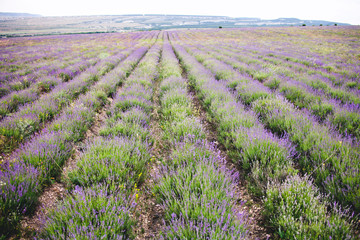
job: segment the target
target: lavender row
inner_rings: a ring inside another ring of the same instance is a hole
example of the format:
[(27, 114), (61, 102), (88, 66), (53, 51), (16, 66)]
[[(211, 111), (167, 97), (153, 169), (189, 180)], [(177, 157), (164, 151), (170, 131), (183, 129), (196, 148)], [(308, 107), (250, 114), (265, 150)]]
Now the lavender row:
[[(71, 79), (77, 71), (83, 69), (79, 65), (84, 65), (84, 60), (92, 65), (96, 63), (97, 59), (102, 59), (107, 57), (118, 48), (129, 48), (136, 42), (146, 41), (152, 38), (154, 33), (123, 33), (121, 34), (98, 34), (90, 36), (86, 35), (58, 36), (52, 38), (46, 37), (37, 37), (31, 38), (13, 39), (7, 43), (11, 46), (5, 46), (2, 52), (3, 68), (12, 70), (14, 66), (19, 69), (19, 73), (16, 71), (9, 76), (4, 72), (5, 76), (0, 76), (0, 83), (9, 86), (14, 90), (19, 90), (23, 88), (27, 88), (31, 83), (42, 79), (40, 77), (46, 75), (59, 77), (65, 81)], [(0, 86), (0, 96), (10, 93), (6, 89)], [(35, 38), (37, 44), (33, 45)], [(25, 46), (25, 52), (21, 50)], [(16, 61), (17, 57), (21, 60)], [(71, 56), (76, 55), (75, 58)], [(21, 67), (16, 66), (21, 65)]]
[(119, 92), (115, 97), (111, 108), (109, 112), (109, 119), (106, 127), (101, 130), (100, 134), (105, 136), (112, 135), (120, 135), (130, 137), (135, 137), (143, 141), (149, 140), (149, 130), (150, 118), (153, 108), (152, 98), (153, 94), (153, 84), (152, 80), (158, 77), (157, 67), (160, 49), (160, 47), (157, 43), (148, 53), (145, 59), (140, 62), (137, 70), (132, 73), (123, 87), (123, 91)]
[[(288, 65), (288, 63), (278, 62), (279, 61), (270, 60), (271, 63), (275, 63), (276, 66), (273, 66), (260, 60), (262, 58), (261, 53), (264, 52), (271, 56), (279, 51), (284, 51), (284, 45), (279, 46), (277, 42), (273, 43), (275, 44), (271, 49), (276, 49), (276, 51), (272, 50), (263, 50), (264, 46), (257, 43), (252, 43), (244, 46), (244, 42), (250, 40), (249, 36), (241, 36), (241, 39), (232, 38), (223, 40), (225, 43), (219, 43), (217, 42), (208, 44), (211, 48), (215, 48), (219, 53), (229, 55), (239, 60), (236, 64), (237, 67), (243, 71), (253, 75), (258, 78), (263, 80), (271, 76), (273, 72), (277, 72), (282, 70), (282, 74), (285, 74), (291, 77), (298, 75), (301, 77), (297, 80), (303, 81), (312, 87), (321, 90), (321, 88), (328, 92), (329, 97), (341, 100), (341, 101), (346, 102), (359, 101), (358, 97), (348, 93), (349, 89), (338, 89), (332, 87), (330, 81), (342, 81), (347, 78), (345, 73), (337, 74), (333, 75), (331, 71), (323, 71), (317, 72), (317, 70), (299, 65), (290, 65), (291, 69), (284, 68), (284, 65)], [(353, 77), (348, 76), (348, 80), (353, 81), (348, 83), (351, 85), (356, 82), (359, 76), (355, 77), (356, 73)], [(238, 34), (243, 33), (242, 31), (234, 31), (234, 34)], [(297, 74), (296, 72), (303, 73), (302, 75)], [(204, 34), (212, 34), (208, 32)], [(305, 49), (301, 49), (303, 53)], [(292, 49), (287, 51), (294, 51)], [(355, 69), (354, 72), (359, 71)]]
[[(335, 73), (336, 69), (330, 65), (323, 68), (317, 65), (322, 61), (316, 58), (315, 57), (314, 64), (308, 62), (304, 63), (293, 57), (287, 57), (279, 59), (274, 56), (278, 53), (277, 52), (266, 50), (259, 48), (247, 48), (241, 47), (231, 44), (219, 48), (223, 50), (227, 49), (227, 53), (236, 53), (237, 56), (242, 55), (245, 57), (239, 57), (248, 64), (255, 63), (261, 66), (270, 63), (282, 68), (285, 74), (289, 74), (291, 72), (293, 77), (300, 78), (298, 79), (311, 85), (311, 81), (305, 81), (309, 78), (314, 81), (318, 80), (324, 84), (324, 89), (330, 96), (337, 97), (344, 101), (349, 100), (346, 98), (351, 98), (356, 99), (354, 95), (350, 94), (342, 96), (342, 95), (336, 96), (339, 94), (349, 90), (353, 92), (356, 96), (360, 93), (356, 90), (357, 82), (359, 77), (355, 74), (351, 74), (348, 76), (347, 72)], [(355, 73), (359, 70), (354, 69)], [(308, 76), (305, 79), (303, 75)]]
[[(91, 61), (86, 61), (75, 65), (71, 65), (67, 68), (62, 69), (62, 67), (56, 67), (52, 69), (48, 67), (46, 69), (53, 73), (49, 75), (44, 73), (42, 76), (37, 76), (39, 79), (29, 88), (21, 91), (15, 92), (1, 99), (0, 104), (0, 119), (8, 114), (17, 110), (19, 106), (23, 105), (26, 103), (30, 103), (38, 99), (43, 92), (48, 92), (56, 86), (62, 82), (66, 82), (72, 79), (78, 74), (83, 71), (91, 65), (95, 64), (97, 60), (97, 53)], [(127, 44), (130, 49), (135, 43), (135, 42), (128, 44), (124, 43), (124, 47)], [(61, 59), (57, 59), (57, 61), (61, 61)], [(98, 51), (102, 49), (96, 50)]]
[[(232, 155), (249, 174), (249, 189), (260, 196), (264, 195), (265, 214), (270, 225), (276, 229), (278, 235), (289, 239), (308, 238), (320, 235), (325, 238), (333, 237), (342, 239), (351, 238), (352, 225), (347, 214), (338, 209), (332, 212), (327, 211), (329, 204), (326, 200), (306, 177), (301, 178), (297, 176), (297, 172), (294, 168), (291, 159), (295, 152), (291, 144), (287, 138), (278, 138), (263, 128), (256, 115), (252, 110), (247, 110), (237, 102), (233, 95), (226, 87), (226, 83), (217, 81), (214, 74), (207, 70), (179, 45), (175, 45), (175, 49), (183, 64), (194, 87), (198, 92), (199, 96), (212, 119), (217, 125), (221, 141)], [(288, 181), (293, 184), (289, 188)]]
[[(48, 46), (40, 44), (36, 46), (27, 47), (31, 50), (30, 54), (19, 51), (20, 46), (16, 46), (12, 52), (6, 52), (6, 47), (3, 55), (4, 63), (2, 66), (3, 70), (0, 82), (0, 98), (14, 91), (18, 91), (27, 88), (33, 84), (35, 84), (43, 78), (47, 76), (62, 78), (64, 80), (68, 79), (75, 73), (81, 69), (81, 66), (85, 66), (89, 63), (93, 63), (97, 55), (102, 49), (92, 50), (88, 50), (84, 52), (73, 51), (69, 48), (81, 43), (74, 42), (65, 47), (68, 49), (65, 51), (54, 52), (53, 48), (48, 49)], [(15, 61), (11, 57), (16, 58), (17, 56), (21, 56), (21, 61)], [(35, 55), (40, 58), (31, 60), (30, 55)]]
[(247, 235), (246, 217), (241, 213), (237, 213), (234, 206), (235, 196), (234, 190), (238, 176), (233, 172), (226, 170), (223, 160), (212, 144), (208, 143), (205, 139), (205, 133), (199, 120), (193, 115), (191, 100), (187, 93), (187, 85), (185, 79), (181, 78), (181, 69), (169, 42), (165, 41), (163, 49), (160, 75), (165, 77), (160, 85), (161, 119), (161, 124), (164, 131), (163, 136), (164, 140), (171, 143), (171, 153), (168, 161), (163, 162), (160, 175), (153, 188), (153, 192), (157, 200), (162, 206), (165, 212), (165, 225), (160, 235), (160, 239), (245, 239)]
[[(359, 122), (360, 120), (359, 107), (353, 104), (349, 104), (341, 107), (339, 104), (334, 101), (320, 101), (319, 97), (314, 96), (310, 96), (310, 94), (304, 95), (307, 93), (301, 90), (303, 86), (299, 86), (299, 83), (293, 81), (289, 81), (284, 84), (278, 80), (269, 80), (265, 85), (269, 86), (272, 90), (276, 84), (276, 89), (280, 84), (282, 93), (290, 100), (293, 100), (300, 99), (300, 101), (294, 103), (298, 107), (304, 107), (305, 101), (307, 106), (313, 114), (320, 118), (320, 121), (324, 121), (327, 117), (326, 123), (330, 123), (341, 133), (346, 136), (354, 137), (357, 139), (359, 135)], [(216, 68), (217, 76), (218, 79), (223, 78), (229, 79), (230, 78), (235, 78), (235, 76), (243, 81), (250, 82), (252, 79), (248, 76), (237, 73), (228, 66), (221, 62), (208, 56), (202, 53), (197, 50), (197, 58), (203, 62), (207, 66), (211, 68)], [(258, 84), (251, 83), (251, 85), (259, 85), (257, 88), (262, 90), (256, 95), (251, 95), (253, 96), (246, 95), (244, 91), (250, 91), (246, 88), (251, 88), (254, 86), (243, 87), (245, 86), (238, 87), (238, 91), (241, 91), (243, 94), (242, 98), (245, 103), (248, 104), (260, 97), (265, 97), (270, 94), (270, 91), (265, 88), (267, 87), (262, 87)], [(230, 64), (235, 64), (234, 61), (230, 61)], [(234, 83), (232, 87), (236, 87), (236, 83)]]
[(221, 35), (222, 41), (221, 45), (216, 39), (214, 44), (226, 46), (230, 51), (238, 50), (238, 57), (251, 55), (256, 56), (265, 54), (272, 60), (278, 61), (278, 55), (283, 61), (284, 65), (294, 66), (294, 69), (309, 73), (310, 75), (315, 74), (329, 79), (334, 85), (339, 86), (352, 82), (355, 83), (359, 81), (359, 60), (357, 57), (357, 50), (359, 46), (355, 36), (358, 32), (357, 27), (326, 28), (328, 29), (317, 28), (305, 29), (297, 28), (249, 28), (239, 31), (232, 29), (221, 31), (213, 30), (209, 30), (194, 32), (192, 38), (197, 37), (197, 41), (202, 41), (204, 38), (212, 40), (214, 35)]
[[(139, 186), (145, 180), (147, 173), (146, 166), (151, 157), (151, 138), (148, 128), (138, 130), (139, 121), (132, 110), (141, 111), (144, 105), (134, 103), (130, 108), (122, 111), (118, 108), (119, 104), (129, 102), (122, 97), (136, 96), (139, 92), (133, 91), (135, 86), (142, 93), (138, 96), (152, 96), (152, 79), (156, 77), (156, 66), (160, 48), (156, 43), (147, 53), (138, 66), (131, 74), (112, 102), (110, 114), (105, 126), (100, 131), (103, 137), (88, 141), (85, 146), (82, 154), (74, 169), (68, 173), (68, 178), (75, 189), (59, 206), (50, 213), (41, 235), (43, 239), (65, 238), (120, 239), (134, 239), (133, 229), (136, 223), (133, 216), (137, 204), (139, 193)], [(126, 122), (128, 128), (134, 130), (130, 136), (125, 132), (117, 131), (121, 122)], [(139, 134), (144, 134), (145, 130), (148, 136), (146, 140), (138, 139)], [(144, 117), (150, 118), (150, 113), (143, 112)], [(118, 124), (114, 126), (112, 122), (117, 120)], [(69, 226), (68, 221), (74, 223)], [(152, 102), (148, 102), (150, 107)]]
[[(23, 38), (21, 41), (11, 40), (1, 49), (3, 62), (2, 67), (4, 76), (0, 76), (0, 96), (7, 94), (14, 90), (20, 90), (27, 87), (33, 83), (35, 83), (45, 76), (61, 77), (64, 80), (70, 79), (75, 72), (79, 70), (83, 64), (90, 60), (94, 64), (95, 58), (102, 58), (109, 56), (109, 52), (118, 47), (112, 42), (121, 40), (122, 45), (129, 47), (132, 43), (131, 34), (121, 34), (106, 36), (99, 34), (94, 37), (77, 35), (64, 37), (60, 36), (50, 39), (47, 37), (29, 38)], [(33, 44), (35, 39), (37, 42)], [(10, 73), (6, 73), (9, 69)]]
[[(347, 87), (351, 89), (358, 88), (359, 72), (358, 66), (359, 62), (354, 59), (349, 60), (344, 58), (339, 52), (335, 53), (330, 53), (328, 59), (321, 55), (313, 52), (306, 53), (306, 49), (298, 46), (293, 46), (293, 48), (278, 49), (274, 51), (261, 47), (253, 46), (254, 47), (249, 46), (245, 49), (265, 55), (271, 61), (275, 60), (276, 62), (281, 63), (308, 73), (312, 75), (314, 74), (323, 77), (324, 80), (335, 87), (340, 86)], [(345, 44), (350, 45), (344, 38), (341, 42), (335, 43), (337, 46)], [(349, 58), (354, 52), (354, 46), (347, 54)], [(308, 56), (300, 56), (305, 53)]]
[(13, 73), (13, 76), (8, 76), (9, 80), (6, 81), (0, 84), (0, 95), (1, 99), (9, 94), (17, 92), (28, 88), (36, 84), (44, 79), (44, 78), (49, 77), (58, 78), (64, 81), (72, 79), (77, 73), (82, 71), (85, 68), (90, 65), (94, 65), (96, 62), (96, 55), (92, 58), (85, 57), (87, 53), (82, 57), (76, 56), (75, 54), (79, 55), (79, 52), (70, 52), (69, 54), (75, 55), (72, 59), (66, 59), (69, 57), (62, 56), (65, 58), (59, 57), (55, 60), (48, 60), (42, 63), (35, 62), (34, 64), (24, 64), (27, 69), (24, 73)]
[[(360, 136), (360, 99), (350, 94), (347, 89), (333, 89), (319, 79), (319, 77), (313, 77), (309, 78), (305, 76), (301, 82), (294, 80), (293, 77), (286, 76), (287, 74), (294, 75), (290, 68), (284, 77), (284, 71), (275, 70), (280, 73), (274, 74), (260, 70), (250, 71), (250, 64), (246, 67), (242, 66), (240, 71), (246, 72), (255, 79), (261, 81), (266, 86), (273, 90), (277, 90), (282, 94), (299, 109), (306, 109), (312, 114), (318, 118), (320, 122), (333, 125), (344, 136), (351, 135), (354, 139), (359, 140)], [(224, 61), (238, 69), (240, 63), (233, 59), (229, 58), (225, 58)], [(267, 68), (271, 68), (271, 66), (267, 66)]]
[(123, 59), (130, 53), (132, 49), (129, 49), (105, 59), (78, 76), (77, 78), (72, 81), (57, 86), (49, 93), (43, 96), (32, 104), (27, 105), (20, 108), (19, 111), (10, 116), (4, 118), (0, 123), (0, 136), (3, 143), (0, 152), (10, 152), (21, 142), (32, 135), (41, 128), (43, 123), (52, 119), (60, 112), (62, 108), (70, 104), (72, 100), (76, 99), (80, 95), (88, 91), (93, 84), (98, 81), (99, 77), (104, 75), (111, 70)]
[[(340, 75), (333, 76), (322, 72), (319, 73), (314, 70), (302, 66), (294, 65), (287, 66), (287, 62), (280, 62), (264, 57), (259, 53), (249, 53), (245, 51), (236, 51), (231, 45), (226, 48), (220, 48), (221, 53), (225, 53), (226, 55), (238, 60), (236, 63), (239, 68), (253, 76), (256, 79), (263, 81), (279, 78), (289, 78), (301, 82), (310, 89), (315, 90), (320, 96), (324, 95), (328, 98), (336, 99), (343, 104), (348, 103), (353, 103), (360, 104), (360, 99), (357, 91), (351, 91), (351, 89), (355, 87), (352, 81), (348, 81), (345, 86), (339, 87), (338, 84), (334, 84), (335, 81), (343, 81), (344, 77)], [(232, 50), (225, 50), (230, 48)]]
[(58, 176), (64, 163), (72, 154), (72, 144), (81, 140), (86, 132), (93, 122), (96, 114), (106, 102), (109, 95), (113, 94), (116, 88), (136, 64), (144, 54), (147, 49), (141, 46), (116, 68), (108, 74), (103, 77), (86, 95), (81, 95), (79, 99), (72, 105), (67, 107), (61, 116), (39, 134), (30, 141), (22, 145), (17, 151), (12, 154), (9, 161), (1, 164), (1, 192), (0, 205), (4, 214), (0, 219), (2, 235), (7, 235), (11, 233), (19, 222), (21, 216), (32, 212), (37, 204), (38, 198), (44, 184), (51, 182), (53, 178)]
[(72, 70), (65, 69), (66, 72), (62, 72), (60, 77), (50, 76), (46, 75), (41, 77), (33, 84), (28, 88), (20, 91), (16, 91), (4, 97), (0, 101), (0, 120), (6, 116), (11, 113), (16, 111), (20, 106), (31, 103), (38, 99), (42, 94), (50, 92), (54, 87), (65, 82), (69, 81), (92, 65), (96, 65), (96, 61), (91, 62), (93, 63), (88, 62), (82, 63), (84, 64), (78, 66)]
[[(305, 84), (299, 82), (282, 76), (272, 77), (269, 78), (269, 73), (260, 74), (257, 70), (254, 72), (250, 70), (251, 65), (241, 66), (239, 70), (243, 73), (237, 73), (221, 61), (223, 61), (237, 69), (239, 69), (240, 63), (232, 58), (225, 57), (219, 53), (210, 53), (206, 54), (199, 50), (193, 49), (198, 60), (202, 61), (207, 66), (211, 68), (216, 68), (217, 76), (218, 79), (225, 78), (237, 78), (248, 82), (255, 79), (264, 84), (267, 87), (261, 87), (262, 91), (263, 92), (256, 97), (263, 97), (278, 89), (280, 93), (284, 95), (287, 99), (300, 109), (305, 109), (318, 118), (318, 121), (334, 126), (342, 135), (352, 137), (356, 141), (358, 141), (360, 134), (359, 121), (360, 123), (360, 109), (358, 104), (341, 104), (337, 99), (328, 99), (313, 90)], [(248, 104), (255, 99), (245, 99), (245, 103)], [(241, 88), (239, 91), (243, 91)]]
[[(226, 86), (224, 79), (228, 79), (230, 83), (228, 83), (229, 86), (242, 80), (231, 67), (225, 68), (227, 66), (211, 60), (214, 59), (203, 59), (202, 63), (215, 72), (212, 72), (198, 64), (200, 69), (193, 71), (204, 72), (208, 82), (205, 90), (209, 97), (202, 97), (204, 102), (215, 121), (217, 122), (221, 140), (228, 149), (233, 149), (233, 157), (242, 159), (241, 165), (247, 172), (253, 169), (251, 182), (256, 184), (252, 187), (254, 192), (263, 195), (266, 189), (266, 185), (269, 180), (280, 180), (294, 173), (292, 158), (295, 154), (293, 147), (289, 141), (285, 138), (280, 139), (275, 136), (264, 128), (253, 111), (247, 110), (245, 106), (236, 101), (232, 93)], [(219, 91), (213, 92), (218, 87)], [(254, 89), (253, 85), (248, 89)], [(238, 153), (239, 148), (242, 152)], [(200, 75), (200, 73), (195, 74)]]
[[(353, 145), (351, 140), (344, 138), (333, 132), (326, 126), (318, 124), (316, 120), (304, 111), (300, 111), (296, 109), (282, 98), (270, 93), (260, 85), (258, 88), (254, 82), (235, 79), (236, 88), (236, 92), (240, 99), (252, 105), (255, 112), (259, 114), (265, 125), (274, 133), (280, 136), (286, 133), (296, 146), (300, 156), (299, 161), (303, 171), (314, 176), (316, 182), (325, 192), (330, 193), (333, 198), (341, 202), (345, 205), (349, 205), (358, 211), (358, 205), (360, 198), (358, 191), (360, 184), (358, 161), (360, 158), (358, 145)], [(204, 59), (204, 64), (210, 67), (217, 75), (221, 74), (221, 79), (229, 79), (234, 84), (234, 77), (237, 73), (228, 66), (210, 59), (208, 65)]]

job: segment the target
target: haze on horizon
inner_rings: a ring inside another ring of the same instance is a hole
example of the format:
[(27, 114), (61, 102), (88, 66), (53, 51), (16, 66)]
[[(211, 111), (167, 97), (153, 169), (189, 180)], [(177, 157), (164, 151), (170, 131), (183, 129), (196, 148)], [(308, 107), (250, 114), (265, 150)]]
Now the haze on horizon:
[(37, 14), (45, 16), (70, 16), (93, 15), (111, 15), (134, 14), (203, 15), (207, 15), (237, 17), (254, 17), (264, 19), (289, 18), (297, 18), (307, 20), (322, 20), (346, 23), (356, 25), (360, 25), (360, 0), (305, 0), (301, 1), (281, 0), (276, 0), (270, 1), (264, 0), (242, 1), (220, 0), (222, 1), (188, 0), (176, 1), (154, 0), (150, 1), (142, 0), (125, 1), (103, 0), (99, 1), (93, 0), (64, 0), (60, 1), (38, 0), (0, 0), (0, 12), (13, 12)]

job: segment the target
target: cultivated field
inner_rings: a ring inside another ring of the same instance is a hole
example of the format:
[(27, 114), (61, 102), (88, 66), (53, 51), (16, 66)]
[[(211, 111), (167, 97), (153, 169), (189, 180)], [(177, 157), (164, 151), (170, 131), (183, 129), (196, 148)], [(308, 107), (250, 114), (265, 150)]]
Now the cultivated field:
[(359, 239), (360, 184), (360, 27), (288, 27), (284, 28), (261, 28), (159, 31), (1, 39), (0, 114), (0, 239), (174, 239), (321, 239)]

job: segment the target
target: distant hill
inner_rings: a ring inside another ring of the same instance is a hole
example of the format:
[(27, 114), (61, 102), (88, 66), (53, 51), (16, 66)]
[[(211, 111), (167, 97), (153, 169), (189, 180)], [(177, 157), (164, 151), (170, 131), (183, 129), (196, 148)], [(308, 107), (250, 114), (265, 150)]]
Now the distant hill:
[(5, 17), (41, 17), (41, 15), (36, 14), (24, 13), (20, 13), (4, 12), (0, 12), (0, 18)]
[(351, 25), (349, 24), (336, 22), (316, 20), (303, 20), (295, 18), (282, 18), (267, 20), (259, 18), (235, 18), (223, 16), (209, 16), (187, 15), (168, 15), (152, 14), (140, 15), (136, 14), (122, 15), (89, 16), (43, 17), (38, 15), (23, 13), (0, 13), (0, 36), (23, 36), (57, 34), (83, 33), (102, 32), (115, 32), (145, 30), (155, 30), (181, 28), (232, 28), (262, 26), (299, 26), (304, 25), (308, 26), (331, 25)]

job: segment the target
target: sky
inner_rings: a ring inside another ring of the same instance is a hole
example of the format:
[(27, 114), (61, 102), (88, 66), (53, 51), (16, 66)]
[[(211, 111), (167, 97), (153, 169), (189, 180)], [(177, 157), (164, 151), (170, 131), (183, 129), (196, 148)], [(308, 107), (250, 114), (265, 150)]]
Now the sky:
[(205, 0), (180, 0), (176, 1), (164, 0), (70, 0), (0, 0), (0, 12), (16, 12), (38, 14), (45, 16), (67, 16), (90, 15), (110, 15), (133, 14), (167, 14), (190, 15), (208, 15), (238, 17), (255, 17), (263, 19), (290, 18), (294, 17), (305, 20), (323, 20), (360, 25), (360, 0), (259, 0), (221, 0), (217, 1)]

